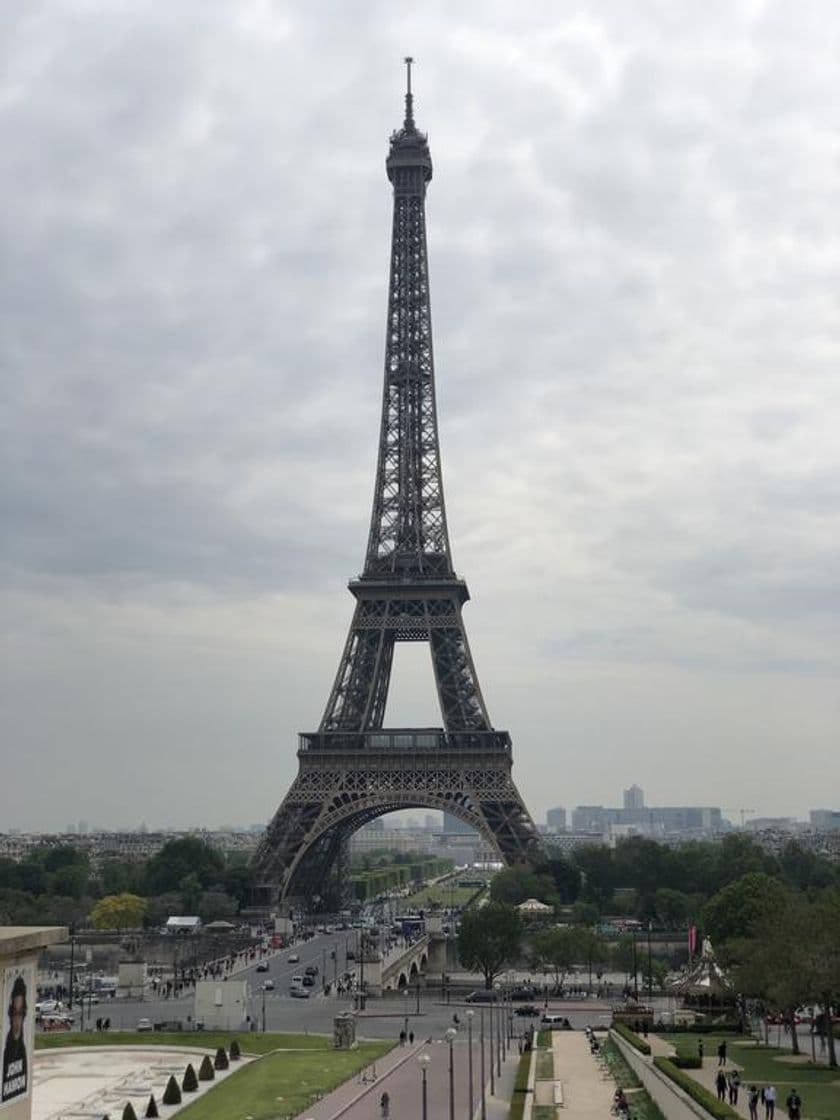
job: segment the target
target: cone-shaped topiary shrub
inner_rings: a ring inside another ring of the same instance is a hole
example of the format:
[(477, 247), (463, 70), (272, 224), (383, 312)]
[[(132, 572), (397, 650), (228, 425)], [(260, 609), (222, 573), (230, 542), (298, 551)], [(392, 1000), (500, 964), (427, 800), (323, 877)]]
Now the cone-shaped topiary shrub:
[(224, 1070), (229, 1068), (229, 1063), (227, 1055), (223, 1047), (219, 1047), (216, 1052), (214, 1064), (216, 1070)]
[(209, 1081), (214, 1079), (215, 1075), (213, 1063), (209, 1055), (205, 1055), (201, 1063), (198, 1075), (199, 1081)]
[(191, 1063), (187, 1065), (182, 1082), (182, 1089), (186, 1092), (195, 1092), (198, 1088), (198, 1080), (193, 1066)]
[(131, 1102), (130, 1101), (125, 1104), (122, 1115), (122, 1120), (137, 1120), (136, 1112)]
[(154, 1094), (151, 1094), (149, 1100), (145, 1113), (146, 1120), (155, 1120), (159, 1117), (159, 1113)]
[(241, 1055), (239, 1044), (237, 1040), (233, 1039), (231, 1042), (229, 1049), (229, 1055), (231, 1060), (234, 1061), (239, 1060)]
[(162, 1099), (164, 1104), (169, 1105), (180, 1104), (182, 1100), (182, 1093), (173, 1074), (169, 1079)]

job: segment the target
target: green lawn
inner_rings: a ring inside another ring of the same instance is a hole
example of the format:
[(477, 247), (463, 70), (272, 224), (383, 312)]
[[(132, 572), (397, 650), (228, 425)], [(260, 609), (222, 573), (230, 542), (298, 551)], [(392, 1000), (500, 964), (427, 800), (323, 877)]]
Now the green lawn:
[(791, 1064), (778, 1059), (790, 1056), (790, 1051), (772, 1047), (756, 1046), (754, 1042), (730, 1034), (726, 1035), (681, 1033), (677, 1034), (661, 1034), (662, 1038), (690, 1054), (697, 1054), (698, 1040), (703, 1039), (706, 1065), (716, 1061), (717, 1047), (724, 1037), (727, 1043), (728, 1065), (735, 1064), (741, 1069), (742, 1085), (774, 1083), (778, 1091), (778, 1100), (782, 1105), (791, 1087), (797, 1089), (804, 1102), (804, 1114), (810, 1120), (836, 1120), (840, 1115), (840, 1071), (809, 1064)]
[(478, 890), (474, 887), (461, 887), (444, 882), (428, 886), (409, 896), (405, 901), (406, 909), (427, 909), (436, 904), (443, 908), (454, 906), (465, 906)]
[(109, 1032), (63, 1032), (36, 1034), (35, 1041), (36, 1049), (47, 1049), (74, 1046), (96, 1046), (107, 1045), (130, 1046), (190, 1046), (214, 1050), (221, 1046), (228, 1048), (232, 1039), (237, 1038), (242, 1053), (253, 1054), (265, 1054), (278, 1049), (332, 1050), (332, 1036), (296, 1033), (262, 1032), (219, 1032), (211, 1031), (189, 1032)]
[(316, 1050), (310, 1053), (280, 1052), (268, 1054), (240, 1069), (208, 1093), (179, 1112), (177, 1120), (282, 1120), (296, 1116), (308, 1106), (391, 1049), (392, 1042), (364, 1042), (354, 1051)]

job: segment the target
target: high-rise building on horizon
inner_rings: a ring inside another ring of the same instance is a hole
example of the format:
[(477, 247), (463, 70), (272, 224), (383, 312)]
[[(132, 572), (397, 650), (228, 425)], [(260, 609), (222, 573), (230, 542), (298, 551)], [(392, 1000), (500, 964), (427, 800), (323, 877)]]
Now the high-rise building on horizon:
[(623, 792), (623, 806), (625, 810), (638, 810), (644, 808), (644, 792), (638, 785), (634, 784)]
[(811, 826), (815, 829), (825, 831), (831, 831), (840, 829), (840, 809), (814, 809), (809, 811), (809, 821)]
[(566, 809), (562, 807), (556, 807), (547, 810), (546, 817), (546, 822), (549, 830), (555, 832), (561, 832), (566, 830)]

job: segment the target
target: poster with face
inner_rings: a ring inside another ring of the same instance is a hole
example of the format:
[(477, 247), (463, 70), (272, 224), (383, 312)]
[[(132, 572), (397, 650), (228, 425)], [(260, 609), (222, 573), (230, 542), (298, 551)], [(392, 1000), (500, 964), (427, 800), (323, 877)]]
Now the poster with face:
[(34, 990), (34, 969), (31, 964), (6, 968), (1, 973), (3, 995), (2, 1066), (0, 1070), (0, 1112), (4, 1111), (6, 1105), (29, 1096), (31, 1091), (31, 1055), (33, 1051)]

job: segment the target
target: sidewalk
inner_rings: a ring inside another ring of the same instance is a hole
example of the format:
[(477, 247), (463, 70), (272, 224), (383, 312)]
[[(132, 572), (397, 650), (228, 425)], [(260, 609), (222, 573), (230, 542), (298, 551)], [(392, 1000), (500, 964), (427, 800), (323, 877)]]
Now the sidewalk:
[[(449, 1116), (449, 1046), (441, 1039), (432, 1039), (412, 1046), (396, 1047), (375, 1066), (375, 1079), (363, 1081), (359, 1078), (346, 1082), (323, 1099), (300, 1114), (299, 1120), (381, 1120), (381, 1094), (388, 1092), (391, 1120), (422, 1115), (423, 1073), (417, 1058), (425, 1054), (430, 1058), (426, 1071), (427, 1113), (429, 1120), (443, 1120)], [(502, 1066), (502, 1074), (495, 1082), (496, 1093), (491, 1097), (489, 1087), (489, 1045), (485, 1054), (487, 1081), (486, 1113), (488, 1120), (507, 1120), (519, 1056), (513, 1048)], [(469, 1054), (466, 1036), (461, 1032), (452, 1047), (454, 1115), (461, 1120), (469, 1113)], [(473, 1104), (475, 1117), (480, 1117), (480, 1047), (478, 1039), (473, 1037)], [(370, 1066), (365, 1074), (372, 1079), (374, 1070)]]

